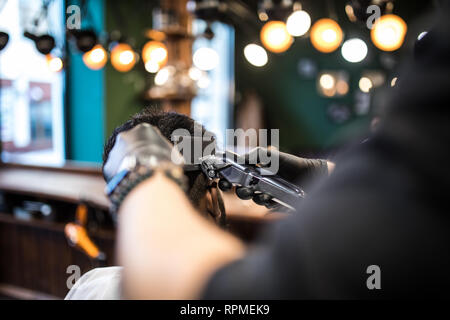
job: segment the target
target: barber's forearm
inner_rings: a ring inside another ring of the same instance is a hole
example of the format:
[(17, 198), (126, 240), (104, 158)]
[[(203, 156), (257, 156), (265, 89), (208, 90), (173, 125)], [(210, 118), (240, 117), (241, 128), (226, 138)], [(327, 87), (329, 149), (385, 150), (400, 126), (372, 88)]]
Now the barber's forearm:
[(238, 240), (222, 231), (199, 215), (192, 206), (179, 187), (159, 172), (155, 176), (145, 181), (135, 188), (127, 197), (121, 207), (119, 214), (118, 249), (118, 256), (120, 264), (124, 266), (124, 293), (126, 298), (147, 299), (189, 299), (197, 297), (213, 272), (223, 265), (241, 256), (244, 250), (242, 244)]

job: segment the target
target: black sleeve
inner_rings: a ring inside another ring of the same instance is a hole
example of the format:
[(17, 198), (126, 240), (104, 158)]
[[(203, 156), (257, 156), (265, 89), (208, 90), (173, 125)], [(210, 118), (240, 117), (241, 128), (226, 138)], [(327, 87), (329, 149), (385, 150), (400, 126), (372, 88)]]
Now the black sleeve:
[[(391, 111), (377, 135), (347, 153), (339, 159), (334, 173), (328, 179), (317, 184), (294, 216), (274, 226), (264, 235), (259, 243), (249, 250), (246, 257), (219, 270), (210, 280), (204, 292), (203, 298), (214, 299), (371, 298), (450, 296), (450, 224), (448, 191), (450, 187), (450, 173), (447, 154), (450, 143), (450, 70), (449, 65), (450, 49), (449, 20), (447, 15), (434, 36), (438, 41), (422, 62), (411, 62), (400, 76), (390, 103)], [(373, 265), (380, 267), (381, 290), (369, 290), (367, 268)]]

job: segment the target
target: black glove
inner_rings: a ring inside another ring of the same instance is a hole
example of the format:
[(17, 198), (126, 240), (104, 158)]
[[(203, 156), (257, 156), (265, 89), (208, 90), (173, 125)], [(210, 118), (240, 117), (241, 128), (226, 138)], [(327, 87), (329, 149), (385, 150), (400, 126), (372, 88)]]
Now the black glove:
[(127, 131), (118, 134), (114, 145), (108, 156), (103, 169), (103, 173), (106, 181), (108, 182), (121, 171), (125, 169), (132, 169), (138, 165), (155, 167), (162, 162), (172, 162), (177, 165), (183, 165), (183, 159), (177, 150), (173, 148), (172, 144), (163, 136), (157, 128), (146, 123), (142, 123)]
[[(246, 164), (257, 165), (267, 169), (273, 173), (292, 183), (299, 185), (303, 189), (306, 184), (315, 178), (328, 175), (328, 166), (326, 160), (314, 159), (306, 159), (281, 152), (275, 149), (268, 149), (259, 147), (252, 150), (248, 153), (244, 155)], [(268, 208), (280, 208), (278, 204), (272, 200), (271, 196), (264, 194), (255, 194), (251, 188), (245, 187), (237, 187), (236, 192), (237, 196), (242, 199), (252, 199), (257, 204), (266, 206)], [(228, 182), (222, 180), (218, 182), (221, 189), (226, 190), (231, 188)], [(271, 159), (275, 157), (278, 157), (279, 164), (272, 167)]]
[(103, 172), (107, 185), (106, 192), (111, 201), (111, 206), (110, 210), (114, 218), (122, 202), (129, 192), (141, 182), (153, 175), (155, 169), (159, 169), (164, 172), (166, 176), (176, 182), (182, 189), (187, 190), (187, 181), (181, 165), (184, 163), (184, 159), (165, 137), (161, 135), (158, 129), (148, 124), (144, 123), (138, 125), (131, 129), (117, 135), (115, 143), (109, 154), (104, 166)]
[[(260, 147), (257, 147), (245, 155), (246, 162), (250, 164), (257, 164), (272, 171), (276, 174), (290, 182), (298, 184), (302, 184), (307, 183), (313, 179), (328, 175), (328, 166), (326, 160), (316, 159), (308, 159), (299, 157), (273, 149), (268, 149)], [(270, 159), (277, 156), (279, 160), (279, 164), (278, 168), (270, 168), (271, 164)], [(276, 172), (275, 169), (279, 169)]]

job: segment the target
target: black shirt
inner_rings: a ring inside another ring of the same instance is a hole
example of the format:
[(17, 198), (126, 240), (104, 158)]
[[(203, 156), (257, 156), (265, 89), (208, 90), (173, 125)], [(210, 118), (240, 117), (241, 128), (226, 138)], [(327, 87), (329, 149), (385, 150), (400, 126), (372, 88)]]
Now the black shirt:
[[(219, 299), (309, 298), (363, 298), (450, 297), (450, 164), (447, 156), (450, 143), (450, 28), (448, 11), (432, 34), (434, 40), (416, 61), (409, 62), (399, 77), (397, 85), (393, 90), (389, 106), (390, 112), (376, 135), (338, 159), (335, 171), (328, 179), (319, 183), (300, 206), (296, 215), (276, 225), (264, 235), (259, 243), (250, 249), (246, 257), (221, 269), (213, 276), (204, 292), (204, 298)], [(380, 268), (380, 289), (368, 290), (367, 281), (373, 272), (367, 273), (367, 269), (374, 265)]]

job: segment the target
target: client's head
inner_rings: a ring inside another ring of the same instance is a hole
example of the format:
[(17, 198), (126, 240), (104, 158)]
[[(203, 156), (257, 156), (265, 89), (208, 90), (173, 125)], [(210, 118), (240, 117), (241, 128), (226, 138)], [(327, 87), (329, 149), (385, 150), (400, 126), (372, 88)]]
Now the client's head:
[[(107, 160), (109, 155), (109, 154), (115, 143), (117, 135), (122, 132), (129, 130), (142, 123), (147, 123), (158, 128), (162, 135), (168, 139), (172, 144), (171, 135), (177, 129), (186, 129), (192, 136), (194, 135), (195, 121), (187, 116), (173, 112), (162, 112), (155, 109), (148, 108), (141, 112), (134, 115), (127, 121), (123, 124), (115, 129), (105, 144), (103, 155), (103, 167)], [(191, 201), (200, 211), (205, 212), (210, 204), (207, 199), (208, 181), (201, 171), (193, 171), (191, 172), (186, 172), (185, 175), (187, 176), (189, 185), (188, 196)], [(202, 126), (202, 134), (206, 131)]]

